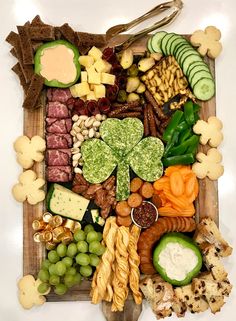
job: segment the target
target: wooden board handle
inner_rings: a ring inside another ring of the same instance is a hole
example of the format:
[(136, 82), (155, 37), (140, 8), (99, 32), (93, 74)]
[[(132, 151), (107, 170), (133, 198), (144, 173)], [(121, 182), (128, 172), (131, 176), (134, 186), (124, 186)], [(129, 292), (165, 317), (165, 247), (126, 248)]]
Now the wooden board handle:
[(142, 304), (138, 305), (132, 300), (126, 300), (124, 308), (125, 309), (121, 312), (113, 312), (111, 311), (111, 307), (112, 303), (103, 301), (102, 304), (102, 310), (105, 317), (107, 321), (137, 321), (142, 311)]

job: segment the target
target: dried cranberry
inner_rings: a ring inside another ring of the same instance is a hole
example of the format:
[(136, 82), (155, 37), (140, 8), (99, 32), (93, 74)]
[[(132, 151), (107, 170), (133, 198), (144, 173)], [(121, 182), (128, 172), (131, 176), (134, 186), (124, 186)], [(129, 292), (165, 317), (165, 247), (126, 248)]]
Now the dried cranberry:
[(116, 84), (114, 85), (110, 85), (106, 86), (106, 97), (111, 101), (115, 101), (119, 90), (119, 88)]
[(74, 107), (75, 101), (76, 103), (76, 98), (71, 97), (71, 98), (68, 99), (66, 103), (66, 104), (68, 108), (68, 109), (72, 110)]
[(127, 77), (121, 75), (121, 76), (116, 77), (116, 79), (115, 83), (118, 85), (119, 89), (124, 89), (126, 88), (127, 78)]
[(105, 98), (100, 98), (98, 101), (98, 107), (100, 111), (101, 114), (105, 114), (109, 113), (111, 107), (111, 103), (110, 103), (109, 99), (104, 97)]
[(111, 73), (117, 76), (121, 75), (123, 70), (122, 66), (118, 63), (116, 63), (112, 65)]
[(72, 112), (73, 116), (74, 114), (81, 115), (88, 115), (88, 111), (85, 105), (85, 102), (81, 99), (77, 99), (74, 105)]
[(86, 101), (86, 106), (88, 110), (89, 113), (93, 115), (99, 114), (100, 113), (99, 110), (98, 106), (97, 101), (93, 100), (88, 100), (90, 101)]
[(107, 47), (107, 49), (106, 47), (103, 51), (103, 54), (102, 59), (103, 59), (109, 62), (109, 63), (114, 64), (117, 60), (114, 50), (114, 48)]

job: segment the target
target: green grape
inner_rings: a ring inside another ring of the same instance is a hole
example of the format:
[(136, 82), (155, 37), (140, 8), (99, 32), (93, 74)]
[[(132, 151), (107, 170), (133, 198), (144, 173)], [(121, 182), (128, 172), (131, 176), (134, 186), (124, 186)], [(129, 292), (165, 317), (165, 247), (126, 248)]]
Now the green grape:
[(50, 285), (48, 283), (44, 282), (40, 284), (37, 289), (40, 294), (45, 294), (43, 293), (47, 292), (50, 287)]
[(56, 285), (60, 283), (60, 277), (57, 275), (51, 275), (49, 279), (49, 283), (52, 285)]
[(95, 267), (98, 266), (98, 265), (100, 261), (99, 257), (97, 255), (93, 254), (89, 254), (90, 260), (90, 265)]
[(85, 233), (84, 231), (80, 229), (76, 229), (76, 231), (74, 233), (74, 239), (76, 242), (85, 240)]
[(78, 255), (77, 253), (76, 259), (76, 263), (83, 266), (89, 265), (90, 261), (90, 258), (88, 254), (80, 253)]
[(54, 250), (52, 250), (48, 252), (48, 258), (51, 263), (55, 263), (59, 261), (60, 259), (60, 258), (56, 251)]
[(43, 282), (44, 282), (48, 281), (50, 276), (48, 270), (41, 269), (38, 274), (38, 278)]
[(77, 251), (77, 247), (75, 243), (71, 243), (71, 245), (70, 243), (67, 249), (67, 256), (72, 257), (74, 257), (76, 255)]
[(49, 271), (50, 275), (56, 275), (57, 274), (55, 268), (55, 264), (51, 264), (49, 268)]
[(75, 275), (76, 275), (77, 272), (75, 267), (69, 267), (67, 270), (66, 274)]
[(102, 241), (103, 237), (103, 234), (101, 232), (97, 232), (98, 239), (97, 239), (99, 242)]
[(82, 280), (82, 278), (81, 274), (77, 273), (73, 276), (74, 281), (73, 279), (74, 283), (75, 284), (80, 284)]
[(58, 295), (62, 295), (66, 293), (68, 289), (68, 288), (65, 284), (59, 283), (61, 284), (56, 285), (54, 289), (54, 292)]
[(64, 244), (62, 243), (58, 245), (56, 249), (57, 252), (60, 257), (65, 257), (67, 250), (67, 246)]
[(66, 267), (65, 263), (64, 263), (61, 261), (57, 262), (55, 265), (55, 269), (57, 273), (56, 274), (60, 276), (64, 275), (66, 272)]
[(62, 263), (63, 261), (66, 266), (67, 267), (71, 267), (73, 263), (73, 261), (71, 257), (65, 257), (62, 259)]
[(93, 271), (92, 272), (92, 267), (89, 265), (85, 266), (81, 266), (80, 269), (80, 274), (85, 277), (87, 277), (91, 276)]
[(69, 274), (65, 274), (64, 278), (64, 282), (65, 284), (68, 288), (72, 287), (75, 283), (74, 282), (74, 276)]
[(87, 234), (91, 231), (94, 231), (94, 227), (90, 224), (89, 224), (85, 226), (84, 230), (85, 234)]
[(89, 244), (90, 243), (94, 241), (97, 241), (98, 239), (98, 233), (95, 231), (90, 231), (87, 235), (86, 240)]
[(50, 265), (51, 265), (50, 261), (47, 259), (46, 259), (42, 261), (41, 266), (42, 269), (48, 270)]
[(101, 255), (104, 253), (105, 249), (105, 248), (101, 243), (97, 241), (94, 241), (90, 243), (89, 246), (89, 252), (100, 256)]
[(84, 253), (88, 252), (88, 246), (87, 242), (83, 241), (79, 241), (77, 244), (77, 248), (79, 252)]

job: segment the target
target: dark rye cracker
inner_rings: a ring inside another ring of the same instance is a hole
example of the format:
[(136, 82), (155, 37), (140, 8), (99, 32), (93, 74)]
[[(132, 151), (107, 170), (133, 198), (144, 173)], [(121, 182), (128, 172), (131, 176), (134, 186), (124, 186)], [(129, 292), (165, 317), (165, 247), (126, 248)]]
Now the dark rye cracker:
[(28, 85), (25, 80), (21, 67), (19, 63), (15, 64), (12, 68), (12, 69), (16, 74), (19, 77), (20, 83), (23, 89), (25, 94), (26, 94), (28, 89)]
[(77, 32), (77, 34), (79, 41), (78, 45), (82, 47), (90, 47), (95, 46), (100, 48), (105, 46), (106, 42), (105, 40), (105, 36), (104, 35), (94, 34), (83, 32)]
[(29, 32), (29, 27), (27, 26), (17, 26), (18, 32), (19, 32), (21, 51), (22, 49), (23, 62), (24, 64), (29, 65), (34, 63), (34, 59), (33, 50), (31, 43)]
[(10, 52), (12, 55), (13, 56), (16, 58), (17, 58), (17, 56), (14, 46), (10, 51)]
[(42, 26), (39, 25), (35, 26), (30, 26), (28, 29), (29, 34), (30, 38), (30, 39), (34, 40), (43, 41), (50, 41), (55, 40), (55, 36), (54, 27), (52, 26)]
[(31, 109), (36, 108), (37, 102), (42, 91), (44, 82), (44, 78), (36, 74), (33, 75), (35, 76), (33, 76), (30, 84), (25, 98), (23, 103), (23, 107), (27, 109)]
[(63, 25), (59, 27), (59, 32), (60, 30), (62, 37), (63, 35), (63, 38), (76, 46), (78, 45), (78, 37), (76, 33), (71, 27), (68, 23), (67, 23), (63, 24)]
[(47, 26), (47, 24), (46, 24), (42, 21), (40, 16), (38, 15), (36, 15), (31, 22), (31, 26)]

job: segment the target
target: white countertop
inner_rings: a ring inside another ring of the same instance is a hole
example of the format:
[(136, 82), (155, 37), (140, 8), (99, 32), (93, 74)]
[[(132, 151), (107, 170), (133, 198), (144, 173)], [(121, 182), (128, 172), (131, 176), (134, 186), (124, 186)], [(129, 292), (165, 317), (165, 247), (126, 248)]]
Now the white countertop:
[[(23, 111), (21, 107), (22, 99), (22, 91), (17, 78), (11, 70), (16, 60), (9, 54), (10, 46), (3, 41), (11, 30), (16, 30), (16, 26), (32, 19), (36, 14), (40, 14), (43, 20), (51, 24), (58, 25), (68, 22), (79, 31), (87, 31), (97, 33), (104, 33), (110, 26), (123, 22), (127, 22), (150, 9), (162, 1), (121, 0), (117, 1), (105, 0), (94, 1), (82, 0), (0, 0), (0, 36), (1, 40), (0, 53), (0, 90), (1, 94), (0, 121), (0, 219), (0, 238), (1, 242), (0, 253), (0, 274), (1, 278), (0, 305), (0, 321), (73, 321), (77, 320), (84, 321), (96, 318), (96, 321), (105, 320), (99, 307), (86, 302), (48, 303), (25, 312), (18, 303), (16, 282), (22, 275), (22, 206), (13, 200), (11, 193), (11, 187), (16, 181), (21, 169), (16, 162), (12, 145), (17, 136), (22, 134), (22, 121)], [(209, 25), (215, 25), (221, 30), (222, 34), (223, 51), (216, 63), (217, 95), (217, 114), (224, 124), (224, 140), (220, 148), (223, 154), (223, 161), (225, 168), (224, 176), (219, 180), (220, 226), (223, 235), (236, 250), (236, 117), (236, 66), (235, 62), (236, 44), (236, 2), (232, 0), (184, 0), (184, 8), (176, 21), (164, 30), (180, 33), (189, 33)], [(220, 314), (213, 315), (208, 312), (197, 315), (187, 314), (186, 320), (217, 321), (233, 321), (236, 301), (236, 293), (235, 288)], [(224, 260), (231, 281), (236, 288), (236, 251), (232, 256)], [(139, 321), (155, 320), (155, 316), (145, 302)], [(178, 320), (173, 317), (169, 320)], [(156, 19), (151, 19), (150, 24)]]

